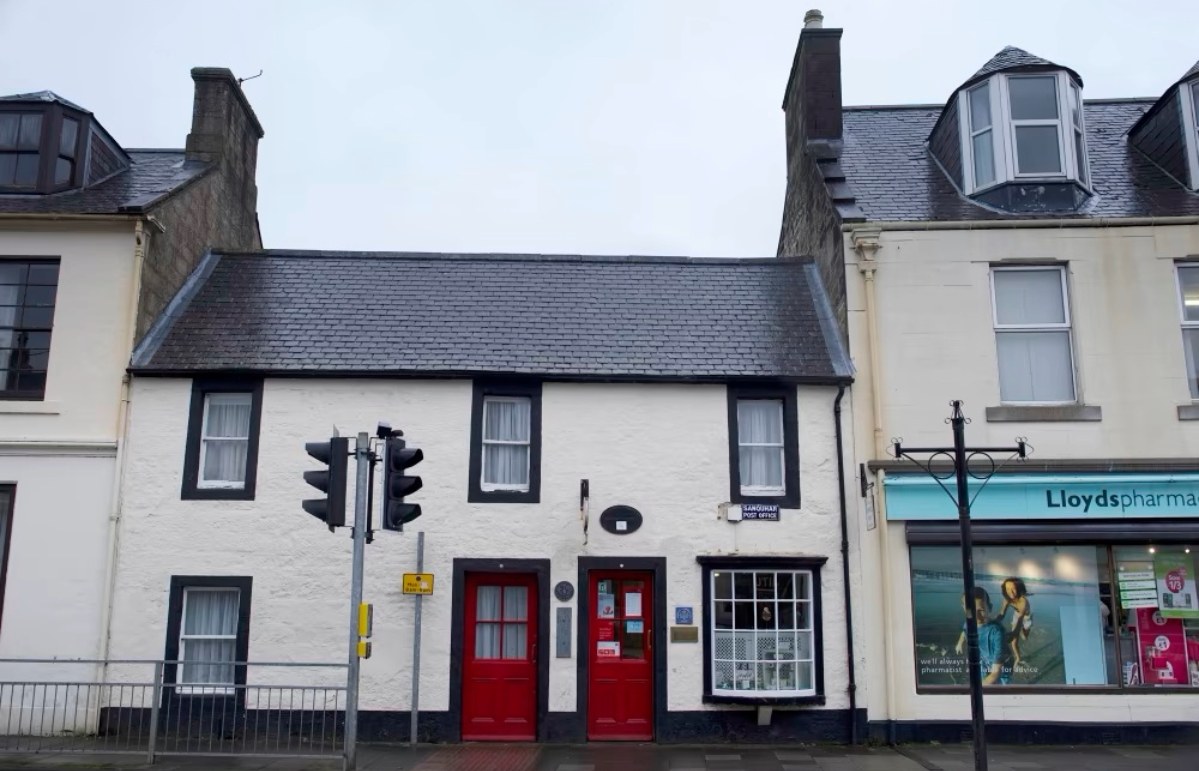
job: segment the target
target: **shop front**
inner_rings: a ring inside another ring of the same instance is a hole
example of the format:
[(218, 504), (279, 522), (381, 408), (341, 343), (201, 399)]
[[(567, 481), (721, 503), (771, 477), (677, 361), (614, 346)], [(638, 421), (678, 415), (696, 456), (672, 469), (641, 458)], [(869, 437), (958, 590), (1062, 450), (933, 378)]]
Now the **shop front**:
[[(1090, 729), (1110, 740), (1172, 738), (1199, 733), (1199, 494), (1199, 474), (1191, 473), (997, 474), (975, 498), (972, 514), (976, 592), (972, 603), (983, 620), (979, 632), (983, 684), (987, 690), (988, 720), (1003, 735), (1005, 723), (1016, 741), (1086, 740)], [(911, 634), (894, 634), (895, 662), (911, 663), (911, 675), (893, 672), (893, 683), (908, 692), (897, 699), (894, 719), (902, 726), (915, 720), (950, 721), (962, 718), (960, 705), (943, 697), (967, 691), (960, 535), (955, 508), (934, 480), (924, 475), (892, 474), (885, 479), (888, 538), (892, 543), (892, 596), (910, 603)], [(1146, 724), (1169, 724), (1155, 735)]]

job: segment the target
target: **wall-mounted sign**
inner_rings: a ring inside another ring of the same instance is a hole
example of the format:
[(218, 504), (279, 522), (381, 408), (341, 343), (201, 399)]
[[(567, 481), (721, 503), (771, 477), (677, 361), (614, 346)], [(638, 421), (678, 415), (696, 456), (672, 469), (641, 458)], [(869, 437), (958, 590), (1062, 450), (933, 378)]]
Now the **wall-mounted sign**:
[(693, 608), (690, 606), (675, 606), (675, 623), (679, 625), (691, 625), (694, 623), (693, 616)]
[(626, 535), (636, 531), (642, 525), (643, 519), (642, 514), (634, 508), (624, 505), (618, 505), (607, 508), (601, 513), (599, 521), (602, 528), (608, 532), (619, 535)]
[(596, 654), (597, 658), (620, 658), (620, 643), (612, 641), (601, 641), (597, 643)]
[(780, 507), (776, 504), (741, 504), (742, 521), (780, 521)]
[(697, 626), (670, 626), (670, 641), (673, 643), (697, 643), (699, 639), (699, 631)]
[(402, 592), (405, 594), (410, 594), (431, 595), (433, 592), (434, 580), (434, 574), (430, 573), (404, 573), (402, 576)]
[(555, 585), (554, 592), (556, 598), (562, 602), (566, 602), (572, 599), (574, 595), (574, 586), (568, 581), (560, 581)]

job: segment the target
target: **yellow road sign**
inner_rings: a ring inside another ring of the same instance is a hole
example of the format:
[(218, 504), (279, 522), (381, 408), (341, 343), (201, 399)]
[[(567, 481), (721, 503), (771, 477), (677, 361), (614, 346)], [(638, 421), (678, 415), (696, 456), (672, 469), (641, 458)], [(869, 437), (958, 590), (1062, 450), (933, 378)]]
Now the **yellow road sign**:
[(430, 573), (405, 573), (402, 577), (402, 592), (405, 594), (411, 594), (430, 595), (433, 593), (434, 581), (434, 574)]

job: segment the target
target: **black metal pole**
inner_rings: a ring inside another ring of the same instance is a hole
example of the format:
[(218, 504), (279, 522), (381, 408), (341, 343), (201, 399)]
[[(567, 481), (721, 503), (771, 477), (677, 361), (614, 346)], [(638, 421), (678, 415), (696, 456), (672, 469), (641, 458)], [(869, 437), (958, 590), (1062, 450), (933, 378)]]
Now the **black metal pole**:
[(967, 478), (967, 461), (964, 432), (965, 418), (961, 410), (961, 402), (954, 402), (951, 420), (954, 440), (954, 464), (957, 486), (957, 498), (961, 539), (961, 548), (966, 624), (968, 668), (973, 736), (973, 746), (976, 771), (987, 771), (988, 766), (987, 757), (981, 668), (976, 608), (971, 529), (970, 524), (970, 502)]

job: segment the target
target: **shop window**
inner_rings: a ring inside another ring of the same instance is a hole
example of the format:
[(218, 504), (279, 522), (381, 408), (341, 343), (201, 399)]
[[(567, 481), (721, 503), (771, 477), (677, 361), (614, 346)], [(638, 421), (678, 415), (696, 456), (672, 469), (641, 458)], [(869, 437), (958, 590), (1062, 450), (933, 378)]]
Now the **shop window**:
[(1001, 401), (1011, 404), (1056, 404), (1073, 403), (1076, 399), (1070, 320), (1064, 267), (995, 268), (992, 274), (994, 325), (996, 337)]
[(228, 499), (253, 500), (255, 494), (257, 461), (261, 416), (262, 380), (194, 381), (185, 457), (182, 497), (186, 499)]
[(539, 501), (541, 437), (541, 384), (536, 382), (526, 383), (476, 381), (474, 385), (470, 446), (468, 500), (472, 502), (516, 502), (535, 503)]
[(739, 558), (700, 558), (705, 567), (706, 701), (761, 701), (822, 698), (819, 565), (824, 561), (793, 560), (753, 564)]
[(965, 689), (968, 685), (965, 643), (965, 612), (972, 605), (978, 622), (983, 684), (990, 687), (1074, 688), (1199, 687), (1199, 604), (1195, 589), (1196, 561), (1187, 546), (1114, 547), (1089, 545), (1031, 546), (977, 546), (974, 551), (976, 593), (971, 604), (963, 597), (960, 549), (952, 547), (914, 545), (911, 549), (911, 585), (917, 686), (923, 689), (950, 688)]

